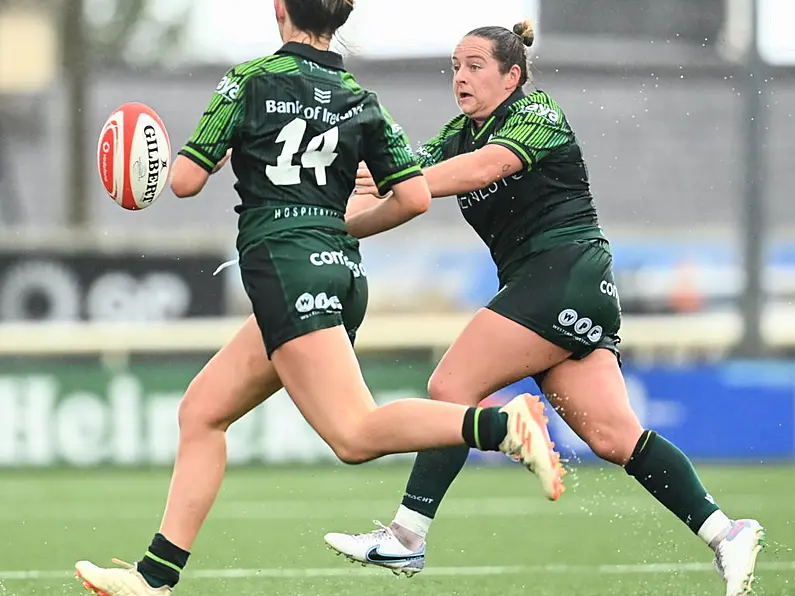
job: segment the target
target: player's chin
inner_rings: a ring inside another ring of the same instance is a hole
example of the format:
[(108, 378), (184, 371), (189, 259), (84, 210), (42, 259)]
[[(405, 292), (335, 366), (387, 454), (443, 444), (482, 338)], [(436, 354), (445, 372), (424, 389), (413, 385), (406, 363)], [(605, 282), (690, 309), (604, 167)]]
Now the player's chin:
[(461, 110), (465, 115), (470, 116), (474, 115), (478, 110), (478, 105), (473, 96), (457, 96), (457, 102)]

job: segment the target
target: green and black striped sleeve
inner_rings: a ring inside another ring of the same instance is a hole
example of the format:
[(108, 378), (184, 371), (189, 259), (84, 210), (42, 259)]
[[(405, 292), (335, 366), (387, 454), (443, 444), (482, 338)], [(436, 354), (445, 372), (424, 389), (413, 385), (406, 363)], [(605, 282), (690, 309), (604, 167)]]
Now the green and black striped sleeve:
[(376, 104), (371, 107), (370, 113), (374, 115), (367, 121), (369, 130), (364, 131), (364, 160), (368, 167), (378, 188), (380, 194), (385, 194), (395, 185), (414, 177), (422, 175), (421, 169), (417, 162), (409, 140), (401, 126), (394, 121), (386, 110), (373, 95), (370, 100)]
[(574, 137), (560, 108), (552, 100), (547, 100), (524, 102), (519, 108), (516, 113), (510, 116), (505, 123), (487, 143), (503, 146), (512, 151), (522, 162), (526, 168), (531, 168), (540, 160), (555, 150), (574, 141)]
[(188, 158), (210, 173), (231, 147), (244, 113), (243, 108), (246, 80), (250, 71), (242, 65), (229, 70), (219, 84), (210, 102), (193, 134), (179, 153)]
[(418, 160), (423, 169), (437, 164), (444, 161), (444, 140), (438, 136), (431, 139), (419, 147), (417, 153)]
[(430, 167), (448, 159), (445, 150), (446, 145), (451, 138), (457, 135), (462, 131), (467, 120), (465, 116), (459, 115), (454, 118), (443, 127), (438, 135), (425, 143), (418, 149), (417, 154), (420, 165), (424, 168)]

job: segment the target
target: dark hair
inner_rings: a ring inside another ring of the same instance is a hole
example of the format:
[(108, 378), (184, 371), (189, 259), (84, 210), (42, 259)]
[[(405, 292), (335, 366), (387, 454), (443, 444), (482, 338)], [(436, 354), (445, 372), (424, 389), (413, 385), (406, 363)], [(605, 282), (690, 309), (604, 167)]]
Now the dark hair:
[(519, 87), (527, 83), (529, 79), (528, 57), (526, 48), (532, 46), (535, 38), (534, 27), (529, 19), (515, 25), (512, 31), (503, 27), (495, 26), (480, 27), (469, 32), (467, 36), (479, 37), (491, 41), (493, 46), (492, 54), (500, 66), (500, 73), (507, 74), (513, 65), (518, 65), (521, 70)]
[(354, 7), (355, 0), (284, 0), (292, 23), (300, 30), (318, 37), (330, 37), (346, 23)]

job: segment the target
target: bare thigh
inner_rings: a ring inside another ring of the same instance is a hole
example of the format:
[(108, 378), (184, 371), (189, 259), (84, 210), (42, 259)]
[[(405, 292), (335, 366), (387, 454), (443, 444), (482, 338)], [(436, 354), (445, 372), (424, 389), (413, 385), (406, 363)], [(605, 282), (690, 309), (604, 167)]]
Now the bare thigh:
[(284, 385), (291, 398), (309, 424), (332, 446), (343, 442), (344, 429), (356, 427), (364, 416), (377, 407), (375, 402), (364, 380), (352, 346), (342, 326), (317, 331), (289, 341), (273, 352), (272, 358), (284, 381)]
[(191, 383), (180, 406), (180, 424), (183, 431), (188, 427), (195, 426), (218, 428), (225, 430), (233, 423), (265, 400), (283, 386), (272, 362), (268, 360), (262, 336), (254, 318), (250, 316), (241, 328), (223, 348), (208, 362)]
[(643, 430), (631, 407), (623, 377), (615, 355), (608, 350), (598, 349), (581, 361), (567, 360), (553, 367), (546, 376), (543, 383), (543, 390), (550, 403), (577, 435), (601, 458), (619, 465), (626, 465)]
[(564, 361), (570, 356), (569, 352), (549, 342), (536, 333), (517, 323), (486, 308), (479, 311), (447, 351), (433, 373), (429, 382), (429, 394), (434, 399), (469, 405), (475, 405), (495, 391), (527, 377), (544, 371)]
[(387, 454), (413, 452), (434, 448), (464, 444), (462, 426), (466, 407), (424, 399), (403, 399), (378, 407), (363, 379), (358, 361), (346, 332), (341, 325), (312, 332), (285, 343), (272, 354), (273, 361), (288, 393), (303, 416), (342, 461), (353, 464), (368, 461)]

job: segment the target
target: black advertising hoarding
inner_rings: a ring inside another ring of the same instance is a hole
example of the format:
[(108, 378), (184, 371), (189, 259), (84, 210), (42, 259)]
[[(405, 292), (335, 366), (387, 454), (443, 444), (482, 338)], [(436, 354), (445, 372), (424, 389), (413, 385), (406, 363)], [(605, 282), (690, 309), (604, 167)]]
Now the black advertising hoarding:
[(160, 255), (154, 256), (120, 252), (106, 253), (95, 251), (65, 252), (36, 250), (18, 252), (0, 251), (0, 322), (21, 321), (74, 322), (78, 321), (117, 322), (131, 321), (152, 322), (198, 317), (224, 316), (226, 307), (225, 288), (221, 276), (213, 276), (213, 272), (227, 256), (222, 254)]

